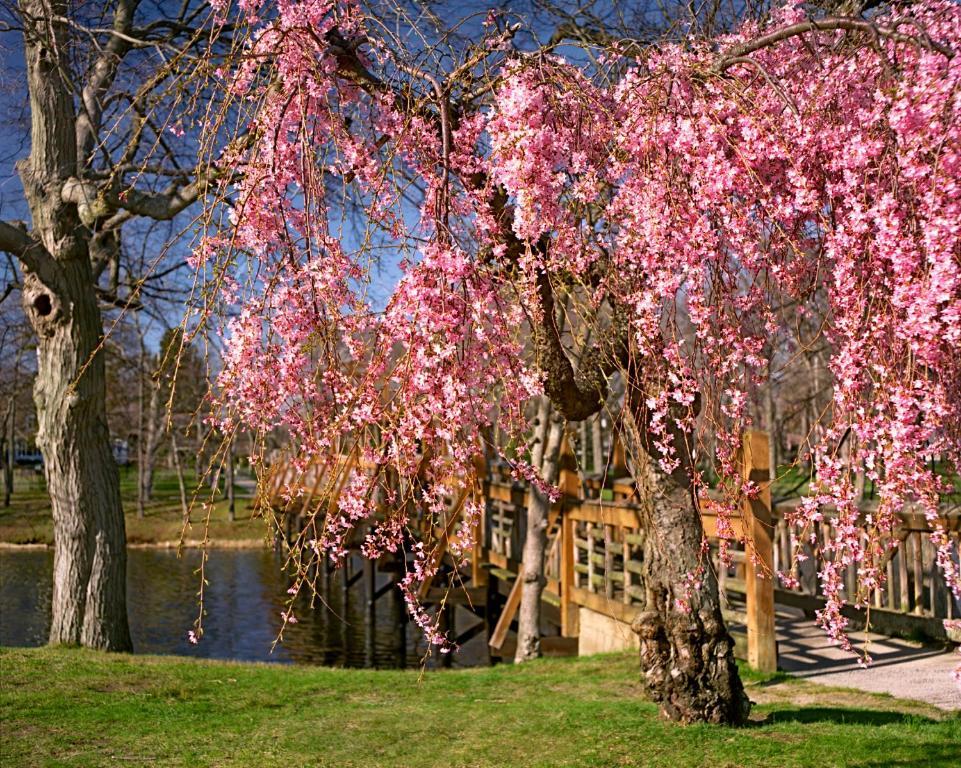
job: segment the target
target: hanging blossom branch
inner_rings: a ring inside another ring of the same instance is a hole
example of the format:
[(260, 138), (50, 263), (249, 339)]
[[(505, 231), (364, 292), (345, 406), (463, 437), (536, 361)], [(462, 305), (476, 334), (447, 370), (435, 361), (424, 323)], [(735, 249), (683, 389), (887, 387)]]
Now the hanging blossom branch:
[[(937, 454), (955, 472), (961, 457), (961, 152), (961, 8), (943, 0), (916, 3), (872, 20), (810, 19), (795, 5), (781, 10), (766, 27), (747, 26), (717, 49), (716, 41), (607, 54), (613, 82), (553, 55), (501, 55), (511, 37), (492, 29), (485, 52), (447, 78), (410, 74), (401, 82), (389, 40), (378, 40), (354, 1), (315, 0), (282, 4), (259, 20), (260, 2), (245, 0), (251, 36), (230, 74), (229, 92), (244, 108), (250, 144), (228, 148), (215, 164), (233, 173), (231, 225), (207, 236), (194, 258), (197, 268), (215, 276), (217, 295), (236, 315), (223, 329), (226, 351), (221, 383), (224, 428), (285, 429), (294, 440), (298, 465), (326, 465), (337, 478), (327, 492), (337, 505), (316, 524), (309, 549), (342, 558), (348, 538), (361, 523), (375, 526), (364, 547), (368, 557), (403, 547), (406, 528), (419, 519), (442, 522), (455, 477), (471, 477), (484, 432), (495, 425), (524, 445), (524, 402), (545, 390), (571, 419), (595, 412), (614, 370), (624, 376), (645, 442), (665, 473), (678, 472), (699, 410), (715, 413), (723, 509), (735, 510), (758, 486), (739, 474), (738, 454), (750, 392), (767, 377), (766, 343), (794, 350), (801, 344), (779, 310), (824, 317), (821, 333), (830, 350), (834, 406), (814, 451), (816, 486), (788, 522), (812, 534), (828, 505), (838, 512), (820, 576), (827, 604), (818, 621), (847, 648), (843, 604), (866, 605), (870, 591), (884, 584), (883, 558), (902, 510), (919, 506), (929, 521), (941, 569), (956, 596), (961, 584), (938, 505), (946, 486), (924, 459)], [(575, 369), (553, 323), (554, 288), (577, 293), (594, 316), (604, 308), (611, 325)], [(423, 548), (403, 585), (412, 613), (434, 643), (446, 642), (415, 598), (438, 564)], [(400, 253), (401, 278), (381, 306), (369, 298), (376, 252)], [(882, 499), (864, 544), (852, 473), (863, 466)], [(856, 567), (860, 589), (842, 597), (841, 573)], [(684, 480), (696, 497), (708, 483), (694, 468)], [(350, 204), (363, 228), (354, 236), (342, 223)], [(404, 195), (413, 182), (422, 191), (417, 211)], [(358, 453), (360, 464), (335, 463), (339, 451)], [(505, 457), (533, 480), (520, 454)], [(429, 95), (417, 95), (416, 79), (431, 84)]]

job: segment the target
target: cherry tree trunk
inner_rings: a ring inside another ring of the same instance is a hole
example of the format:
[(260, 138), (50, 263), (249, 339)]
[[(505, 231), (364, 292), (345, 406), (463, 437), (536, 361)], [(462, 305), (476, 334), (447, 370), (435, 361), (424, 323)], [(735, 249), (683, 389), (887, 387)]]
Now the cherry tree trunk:
[[(540, 638), (541, 600), (546, 583), (545, 572), (545, 560), (549, 515), (551, 501), (531, 483), (526, 514), (527, 527), (523, 550), (521, 573), (522, 583), (521, 600), (518, 612), (518, 630), (515, 662), (521, 662), (541, 656)], [(545, 482), (552, 484), (557, 481), (564, 426), (564, 418), (551, 408), (545, 397), (546, 408), (541, 407), (541, 442), (535, 449), (535, 465)]]
[[(656, 460), (646, 429), (638, 430), (637, 425), (645, 422), (635, 406), (624, 418), (630, 456), (629, 463), (644, 510), (646, 529), (644, 553), (647, 606), (636, 618), (632, 627), (639, 636), (643, 684), (650, 699), (658, 704), (664, 717), (683, 723), (705, 722), (731, 724), (744, 723), (751, 707), (740, 680), (733, 653), (735, 644), (724, 626), (716, 577), (706, 554), (702, 549), (703, 531), (699, 512), (688, 481), (691, 458), (685, 449), (679, 450), (680, 467), (670, 474), (663, 471)], [(683, 433), (675, 432), (675, 445), (687, 445)]]

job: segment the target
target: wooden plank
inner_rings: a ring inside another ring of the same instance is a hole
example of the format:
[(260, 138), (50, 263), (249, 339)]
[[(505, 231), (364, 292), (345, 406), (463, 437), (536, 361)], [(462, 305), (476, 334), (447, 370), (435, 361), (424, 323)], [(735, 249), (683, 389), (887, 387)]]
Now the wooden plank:
[(626, 540), (626, 534), (622, 543), (622, 571), (623, 593), (622, 599), (625, 604), (630, 604), (630, 596), (629, 589), (632, 583), (631, 576), (631, 572), (629, 567), (631, 556), (630, 544)]
[(563, 496), (575, 499), (583, 499), (583, 490), (580, 476), (577, 471), (577, 461), (565, 431), (562, 438), (559, 460), (560, 468), (558, 478), (558, 487)]
[(449, 588), (441, 587), (432, 587), (423, 601), (426, 604), (436, 604), (440, 603), (451, 604), (463, 604), (473, 606), (483, 605), (487, 596), (487, 587), (470, 587), (457, 586)]
[(301, 515), (306, 516), (309, 512), (309, 508), (325, 476), (320, 470), (318, 465), (316, 473), (316, 478), (314, 483), (309, 492), (306, 496), (303, 504), (301, 508)]
[(923, 543), (924, 551), (929, 556), (924, 559), (928, 560), (930, 567), (925, 569), (928, 580), (929, 592), (929, 614), (935, 617), (939, 617), (939, 571), (936, 562), (936, 551), (933, 543), (928, 536), (923, 536)]
[(885, 569), (886, 579), (885, 593), (886, 599), (886, 608), (890, 610), (897, 610), (895, 583), (895, 571), (894, 560), (900, 551), (903, 540), (904, 534), (900, 534), (889, 542), (887, 551), (883, 555), (880, 565)]
[(639, 606), (629, 606), (619, 601), (609, 600), (598, 594), (576, 587), (572, 592), (572, 601), (579, 605), (617, 620), (630, 625), (640, 610)]
[(492, 649), (500, 650), (503, 645), (512, 622), (519, 608), (522, 590), (522, 579), (518, 577), (515, 579), (505, 605), (489, 641), (489, 645)]
[(571, 638), (553, 636), (541, 637), (540, 643), (542, 653), (546, 657), (578, 656), (578, 638), (575, 637)]
[(913, 542), (914, 608), (914, 613), (918, 615), (923, 615), (924, 611), (923, 602), (923, 566), (922, 533), (918, 532), (912, 536)]
[[(566, 638), (558, 636), (544, 636), (540, 641), (542, 654), (546, 657), (566, 657), (578, 655), (578, 638)], [(516, 640), (509, 636), (497, 652), (492, 651), (492, 655), (502, 658), (513, 658), (516, 651)]]
[[(924, 616), (872, 607), (870, 613), (871, 630), (880, 634), (905, 635), (916, 632), (935, 640), (947, 639), (947, 633), (944, 627), (943, 619)], [(825, 598), (776, 588), (775, 593), (777, 603), (811, 612), (822, 609), (825, 603)], [(842, 615), (851, 620), (853, 627), (862, 628), (868, 619), (867, 611), (845, 604), (841, 609)]]
[(587, 587), (589, 591), (593, 591), (594, 587), (595, 560), (594, 555), (594, 548), (595, 538), (589, 524), (587, 532)]
[(631, 585), (631, 586), (625, 588), (626, 593), (631, 599), (631, 603), (635, 600), (639, 603), (644, 603), (647, 598), (647, 593), (646, 589), (638, 586)]
[(520, 508), (525, 506), (526, 488), (493, 482), (488, 484), (487, 495), (490, 499), (499, 501), (514, 507)]
[[(710, 512), (710, 507), (704, 504), (704, 499), (701, 499), (701, 519), (705, 535), (710, 539), (714, 539), (718, 538), (717, 525), (717, 515)], [(735, 538), (739, 539), (744, 536), (744, 520), (739, 516), (730, 519), (729, 523)]]
[(604, 547), (603, 557), (604, 575), (604, 587), (605, 595), (608, 599), (612, 599), (614, 595), (614, 579), (615, 575), (614, 570), (613, 533), (614, 528), (609, 525), (605, 525), (603, 529), (604, 537), (603, 541)]
[(578, 503), (568, 502), (566, 514), (576, 521), (584, 521), (600, 525), (610, 525), (627, 528), (636, 529), (642, 527), (638, 508), (604, 504), (589, 499)]
[(907, 559), (909, 543), (906, 537), (900, 541), (897, 554), (895, 559), (897, 563), (897, 570), (899, 593), (899, 602), (898, 609), (902, 612), (907, 613), (910, 609), (910, 602), (909, 583), (907, 565)]
[(746, 611), (740, 611), (732, 609), (722, 609), (722, 616), (727, 624), (739, 624), (746, 625), (748, 620)]
[(734, 650), (733, 652), (736, 659), (747, 660), (747, 637), (745, 633), (741, 632), (730, 632), (731, 637), (734, 642)]

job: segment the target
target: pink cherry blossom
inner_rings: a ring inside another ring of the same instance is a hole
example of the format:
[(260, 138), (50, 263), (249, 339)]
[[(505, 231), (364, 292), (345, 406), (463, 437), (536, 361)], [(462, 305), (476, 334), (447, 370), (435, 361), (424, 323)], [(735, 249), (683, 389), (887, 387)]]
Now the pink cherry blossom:
[[(285, 431), (300, 467), (323, 465), (343, 482), (315, 548), (341, 559), (352, 532), (366, 525), (365, 555), (398, 550), (416, 517), (442, 521), (454, 478), (473, 478), (475, 456), (492, 450), (483, 437), (495, 428), (521, 449), (506, 456), (517, 478), (541, 482), (524, 458), (525, 404), (543, 385), (529, 341), (529, 323), (542, 321), (535, 286), (540, 275), (578, 287), (586, 307), (616, 306), (627, 313), (639, 385), (648, 393), (649, 430), (666, 472), (678, 467), (673, 425), (693, 435), (705, 427), (693, 405), (711, 417), (728, 516), (757, 488), (740, 477), (737, 456), (753, 389), (767, 377), (766, 344), (798, 345), (782, 306), (823, 320), (822, 337), (830, 347), (833, 408), (812, 452), (818, 482), (788, 522), (809, 537), (828, 506), (837, 513), (819, 576), (827, 603), (818, 620), (846, 648), (844, 602), (865, 605), (871, 590), (885, 586), (881, 561), (900, 511), (915, 505), (928, 519), (942, 572), (959, 598), (961, 581), (939, 511), (943, 483), (925, 460), (935, 454), (955, 470), (961, 459), (961, 116), (961, 55), (961, 7), (946, 0), (899, 5), (875, 21), (885, 29), (924, 30), (924, 39), (826, 29), (785, 38), (720, 67), (718, 54), (805, 17), (801, 4), (787, 5), (763, 27), (748, 25), (724, 40), (652, 47), (630, 58), (608, 52), (609, 77), (557, 56), (513, 56), (499, 70), (487, 106), (466, 106), (447, 137), (437, 126), (444, 105), (430, 94), (409, 111), (382, 81), (344, 74), (343, 50), (355, 48), (373, 72), (392, 61), (353, 0), (283, 0), (267, 15), (256, 1), (241, 3), (252, 32), (226, 88), (248, 110), (250, 142), (232, 144), (219, 161), (237, 171), (231, 225), (205, 239), (192, 263), (213, 277), (212, 291), (234, 314), (222, 329), (226, 349), (219, 387), (223, 426)], [(446, 643), (415, 596), (437, 568), (429, 552), (419, 548), (402, 586), (413, 617), (434, 643)], [(882, 501), (863, 543), (851, 473), (864, 466)], [(400, 277), (383, 304), (370, 298), (378, 253), (400, 254)], [(344, 225), (345, 188), (359, 214), (360, 234)], [(842, 596), (842, 570), (858, 569), (858, 594)], [(345, 470), (330, 457), (355, 450), (365, 461)], [(411, 178), (421, 191), (418, 211), (402, 198)], [(469, 551), (473, 525), (457, 534), (461, 553)], [(378, 518), (377, 499), (389, 499), (396, 513)], [(488, 55), (496, 58), (508, 39), (500, 36)]]

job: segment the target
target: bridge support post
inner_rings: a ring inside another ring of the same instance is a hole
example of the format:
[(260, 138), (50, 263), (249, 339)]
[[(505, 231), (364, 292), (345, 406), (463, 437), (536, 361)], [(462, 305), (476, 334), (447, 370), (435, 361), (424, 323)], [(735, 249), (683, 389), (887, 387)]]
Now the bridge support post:
[(377, 590), (376, 583), (376, 562), (365, 557), (363, 565), (364, 571), (364, 579), (366, 594), (365, 631), (365, 662), (367, 667), (374, 667), (376, 659), (376, 594)]
[[(398, 583), (401, 578), (402, 568), (399, 567), (393, 581), (393, 585), (391, 589), (392, 600), (391, 604), (394, 624), (396, 628), (395, 645), (395, 652), (399, 668), (406, 669), (407, 653), (407, 634), (408, 614), (404, 599)], [(403, 565), (403, 552), (399, 556), (399, 565)]]

